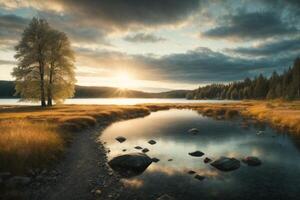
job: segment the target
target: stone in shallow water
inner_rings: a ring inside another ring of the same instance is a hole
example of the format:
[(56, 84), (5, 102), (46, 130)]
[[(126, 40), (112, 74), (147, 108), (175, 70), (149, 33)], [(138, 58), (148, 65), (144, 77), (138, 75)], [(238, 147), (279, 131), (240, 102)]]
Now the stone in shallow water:
[(200, 132), (199, 131), (197, 128), (192, 128), (188, 130), (188, 133), (196, 134)]
[(244, 158), (243, 157), (242, 161), (249, 166), (258, 166), (262, 164), (261, 160), (258, 158), (253, 156), (249, 156)]
[(198, 174), (197, 175), (196, 174), (194, 178), (201, 181), (205, 179), (205, 176), (202, 176)]
[(168, 159), (169, 162), (174, 160), (172, 159)]
[(143, 148), (139, 146), (135, 146), (134, 148), (138, 150), (144, 149)]
[(191, 170), (187, 172), (189, 173), (187, 174), (192, 174), (190, 175), (197, 173), (195, 171)]
[(115, 138), (118, 142), (122, 143), (127, 140), (126, 139), (126, 138), (122, 136), (119, 136)]
[(145, 153), (149, 152), (149, 149), (147, 148), (145, 148), (141, 151), (144, 153)]
[(222, 157), (221, 157), (215, 161), (211, 163), (212, 166), (222, 171), (230, 171), (238, 169), (240, 166), (240, 161), (234, 158)]
[(200, 157), (204, 155), (204, 153), (200, 151), (196, 151), (194, 152), (190, 152), (189, 155), (192, 156), (196, 157)]
[(208, 163), (212, 161), (210, 158), (207, 157), (204, 159), (204, 163)]
[(153, 159), (152, 157), (152, 162), (155, 162), (156, 163), (160, 161), (161, 160), (155, 157)]
[(152, 140), (149, 140), (148, 143), (152, 145), (156, 144), (156, 141)]
[(115, 157), (108, 162), (108, 163), (112, 169), (121, 173), (121, 174), (133, 172), (136, 173), (140, 173), (144, 171), (152, 162), (152, 159), (148, 156), (146, 154), (140, 153), (132, 153), (130, 154), (126, 154)]

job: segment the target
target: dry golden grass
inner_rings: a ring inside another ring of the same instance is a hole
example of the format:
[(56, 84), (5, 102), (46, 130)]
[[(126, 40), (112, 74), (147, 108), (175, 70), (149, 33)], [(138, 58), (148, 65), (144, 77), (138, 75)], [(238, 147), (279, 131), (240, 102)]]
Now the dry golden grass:
[(0, 121), (0, 128), (0, 171), (4, 170), (8, 170), (14, 173), (22, 173), (28, 169), (32, 168), (43, 167), (47, 166), (48, 164), (57, 159), (60, 154), (64, 149), (64, 141), (62, 137), (57, 133), (55, 127), (47, 123), (34, 123), (27, 121), (21, 120), (15, 121)]
[(246, 115), (254, 117), (259, 120), (266, 121), (270, 123), (274, 126), (281, 129), (287, 129), (291, 131), (291, 133), (296, 134), (300, 134), (300, 103), (299, 101), (289, 102), (282, 102), (275, 101), (266, 103), (262, 102), (259, 102), (253, 105), (254, 106), (247, 107), (246, 112), (245, 110), (244, 115)]
[(118, 119), (127, 118), (149, 114), (150, 112), (148, 108), (140, 106), (101, 106), (71, 105), (65, 106), (55, 106), (51, 108), (43, 108), (31, 106), (0, 106), (0, 171), (8, 171), (20, 174), (31, 168), (41, 168), (46, 167), (54, 161), (58, 159), (71, 137), (73, 131), (80, 131), (88, 127), (95, 126), (97, 122), (108, 123)]

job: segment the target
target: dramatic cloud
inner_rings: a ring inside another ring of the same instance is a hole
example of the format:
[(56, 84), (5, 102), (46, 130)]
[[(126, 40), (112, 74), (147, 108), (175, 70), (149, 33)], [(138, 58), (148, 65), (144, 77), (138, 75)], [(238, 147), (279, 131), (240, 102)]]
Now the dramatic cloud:
[(233, 15), (224, 16), (220, 23), (222, 23), (218, 26), (203, 33), (204, 36), (215, 38), (223, 38), (246, 39), (259, 39), (277, 36), (282, 35), (288, 35), (292, 34), (299, 33), (299, 30), (294, 26), (286, 22), (283, 22), (279, 14), (274, 12), (253, 12), (251, 13), (241, 13)]
[(231, 51), (231, 52), (243, 55), (256, 56), (267, 56), (279, 54), (283, 52), (284, 52), (285, 55), (289, 53), (295, 53), (299, 55), (300, 55), (300, 38), (295, 38), (297, 39), (288, 39), (280, 41), (276, 41), (263, 43), (255, 47), (246, 47), (248, 48), (243, 47), (232, 49), (228, 49), (225, 51)]
[(18, 38), (16, 37), (20, 37), (20, 35), (25, 27), (29, 21), (28, 19), (14, 15), (0, 15), (0, 41), (7, 40), (12, 40)]
[(124, 38), (124, 40), (129, 41), (127, 42), (146, 43), (153, 43), (163, 41), (167, 40), (166, 39), (162, 37), (158, 37), (152, 34), (140, 33), (138, 33), (134, 35), (129, 35)]
[(278, 70), (280, 71), (291, 64), (294, 58), (290, 57), (286, 57), (275, 59), (270, 58), (258, 59), (247, 59), (238, 57), (234, 57), (210, 50), (206, 48), (199, 48), (185, 53), (168, 55), (159, 57), (152, 55), (129, 55), (125, 53), (117, 52), (97, 51), (81, 50), (79, 52), (81, 59), (86, 61), (85, 65), (92, 66), (100, 71), (95, 70), (96, 75), (103, 75), (115, 72), (121, 66), (129, 71), (144, 73), (139, 77), (145, 80), (156, 80), (181, 81), (187, 83), (193, 83), (197, 84), (205, 82), (205, 83), (218, 82), (226, 82), (240, 80), (246, 77), (254, 77), (260, 73), (269, 74), (274, 70)]
[(153, 1), (145, 0), (130, 0), (126, 1), (122, 0), (113, 0), (115, 1), (108, 0), (90, 1), (88, 2), (84, 0), (72, 0), (62, 1), (56, 0), (56, 2), (61, 3), (63, 8), (64, 12), (70, 13), (71, 12), (77, 15), (80, 19), (85, 19), (91, 22), (94, 21), (99, 24), (103, 24), (117, 28), (124, 28), (137, 25), (162, 25), (175, 23), (180, 22), (197, 10), (199, 6), (199, 0), (189, 0), (185, 1), (177, 0), (151, 0)]

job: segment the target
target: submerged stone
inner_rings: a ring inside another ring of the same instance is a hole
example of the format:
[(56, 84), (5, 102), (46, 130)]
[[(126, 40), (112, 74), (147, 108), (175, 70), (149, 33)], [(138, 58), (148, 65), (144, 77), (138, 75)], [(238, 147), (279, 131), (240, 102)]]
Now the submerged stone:
[(200, 151), (197, 151), (188, 153), (190, 156), (196, 157), (200, 157), (204, 155), (204, 153)]
[(192, 128), (188, 130), (188, 133), (196, 134), (200, 132), (199, 131), (197, 128)]
[(141, 151), (144, 153), (145, 153), (149, 152), (149, 149), (147, 148), (145, 148)]
[(117, 136), (119, 137), (115, 138), (118, 142), (122, 143), (127, 140), (126, 139), (126, 138), (122, 136)]
[(144, 149), (143, 148), (139, 146), (135, 146), (134, 148), (138, 150)]
[(187, 173), (191, 175), (197, 173), (195, 171), (191, 170), (187, 172)]
[(261, 160), (258, 158), (253, 156), (249, 156), (244, 158), (243, 157), (242, 161), (249, 166), (258, 166), (262, 164)]
[(152, 140), (149, 140), (148, 143), (152, 145), (156, 144), (156, 141)]
[(156, 163), (160, 161), (161, 160), (155, 157), (153, 159), (152, 157), (152, 162), (155, 162)]
[(234, 158), (222, 157), (221, 157), (215, 161), (211, 163), (212, 166), (222, 171), (230, 171), (238, 169), (240, 166), (240, 161)]

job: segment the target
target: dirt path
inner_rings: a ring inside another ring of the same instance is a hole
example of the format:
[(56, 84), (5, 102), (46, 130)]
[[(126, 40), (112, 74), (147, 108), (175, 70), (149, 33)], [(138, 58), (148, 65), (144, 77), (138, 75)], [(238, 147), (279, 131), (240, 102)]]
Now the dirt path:
[(122, 187), (118, 180), (119, 180), (109, 169), (106, 164), (106, 156), (104, 146), (96, 142), (100, 132), (107, 126), (103, 126), (77, 133), (74, 137), (71, 147), (67, 150), (65, 158), (56, 168), (61, 173), (56, 182), (49, 185), (45, 185), (37, 191), (33, 191), (30, 199), (63, 200), (72, 200), (83, 199), (87, 200), (92, 199), (117, 199)]

